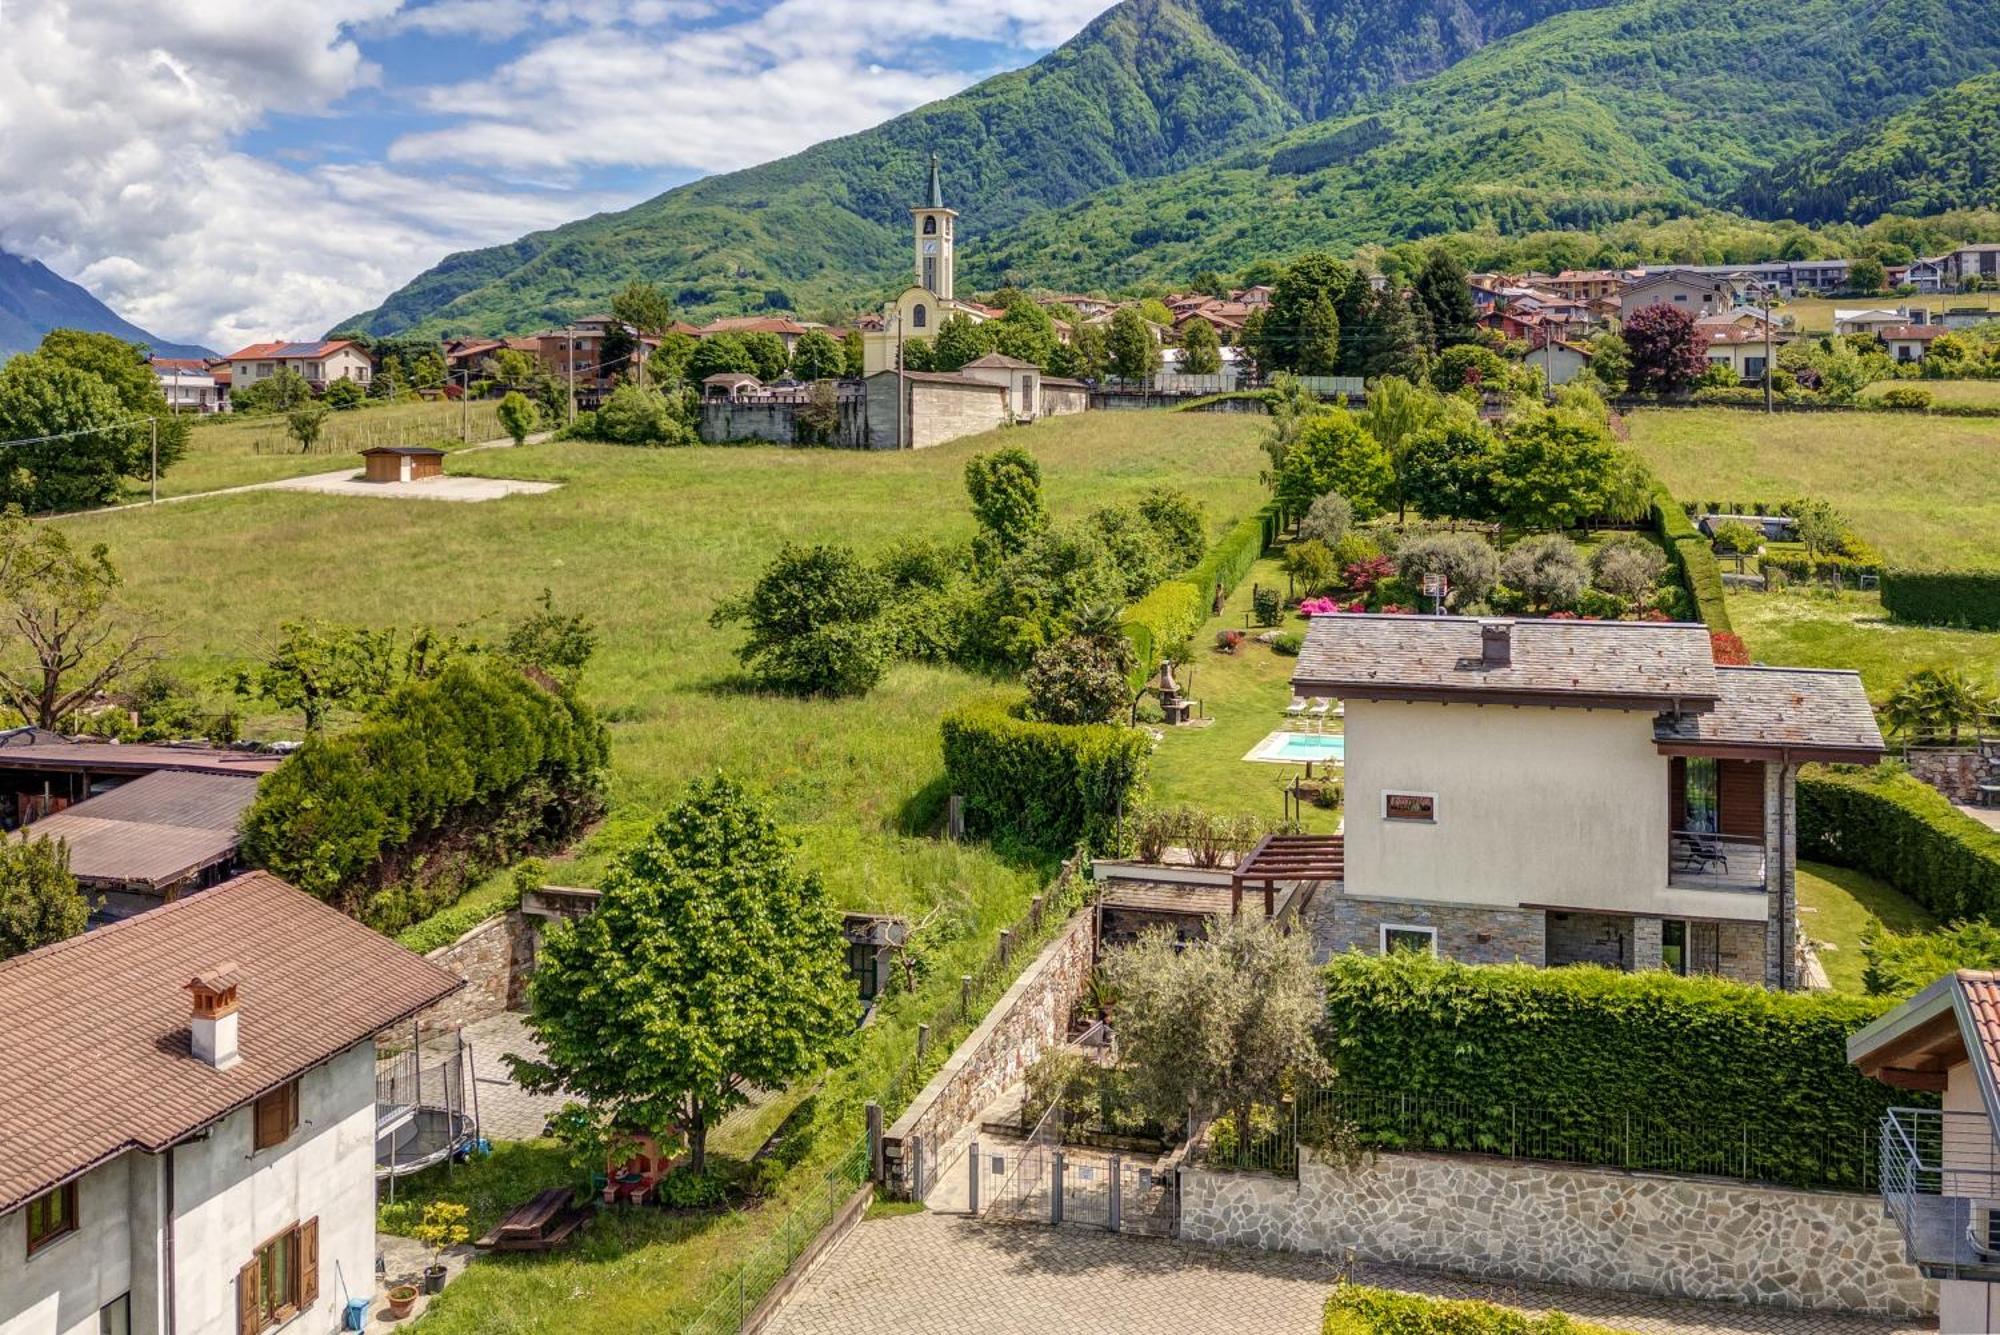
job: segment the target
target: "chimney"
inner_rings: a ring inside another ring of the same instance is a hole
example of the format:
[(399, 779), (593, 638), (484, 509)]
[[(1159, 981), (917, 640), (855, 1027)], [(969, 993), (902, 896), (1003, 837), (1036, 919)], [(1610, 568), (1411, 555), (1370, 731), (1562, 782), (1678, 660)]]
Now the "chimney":
[(191, 979), (185, 986), (192, 996), (191, 1044), (194, 1057), (218, 1070), (228, 1070), (239, 1062), (238, 1029), (238, 977), (235, 964), (222, 964)]
[(1511, 666), (1511, 622), (1502, 620), (1481, 621), (1481, 667), (1489, 669)]

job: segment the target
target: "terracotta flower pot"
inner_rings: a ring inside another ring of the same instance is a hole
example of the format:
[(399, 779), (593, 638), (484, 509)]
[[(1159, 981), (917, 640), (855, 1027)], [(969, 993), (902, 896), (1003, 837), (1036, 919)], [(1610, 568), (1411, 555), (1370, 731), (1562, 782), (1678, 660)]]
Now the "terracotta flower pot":
[(408, 1315), (418, 1295), (417, 1286), (409, 1284), (400, 1284), (389, 1289), (386, 1295), (386, 1303), (387, 1315), (393, 1320), (400, 1320)]

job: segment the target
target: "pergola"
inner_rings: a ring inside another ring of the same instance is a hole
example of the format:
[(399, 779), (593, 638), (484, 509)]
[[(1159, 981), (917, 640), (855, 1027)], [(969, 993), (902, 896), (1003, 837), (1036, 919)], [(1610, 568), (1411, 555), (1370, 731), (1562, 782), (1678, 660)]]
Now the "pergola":
[(1339, 835), (1275, 834), (1265, 836), (1233, 871), (1231, 881), (1231, 917), (1240, 916), (1245, 887), (1259, 887), (1263, 890), (1265, 918), (1275, 917), (1278, 888), (1281, 882), (1319, 882), (1344, 879), (1344, 838)]

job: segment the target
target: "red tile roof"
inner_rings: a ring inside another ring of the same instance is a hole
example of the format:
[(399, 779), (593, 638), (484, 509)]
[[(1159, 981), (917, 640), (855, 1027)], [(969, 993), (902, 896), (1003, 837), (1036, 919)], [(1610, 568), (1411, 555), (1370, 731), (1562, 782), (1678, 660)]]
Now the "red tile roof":
[[(0, 1016), (9, 1040), (0, 1046), (0, 1121), (7, 1149), (0, 1156), (0, 1213), (129, 1149), (159, 1151), (462, 987), (463, 980), (267, 873), (255, 872), (118, 923), (0, 962)], [(219, 1071), (191, 1056), (186, 985), (191, 977), (229, 965), (239, 975), (241, 1061)]]
[(1937, 325), (1919, 325), (1903, 324), (1881, 328), (1876, 331), (1879, 338), (1885, 341), (1897, 340), (1904, 341), (1930, 341), (1948, 332), (1944, 327)]
[(695, 331), (700, 337), (723, 333), (759, 333), (764, 332), (797, 336), (809, 332), (806, 327), (793, 320), (783, 317), (728, 317), (715, 320)]
[(1967, 1036), (1977, 1043), (1977, 1051), (1968, 1054), (1976, 1060), (1983, 1060), (1994, 1079), (1994, 1083), (2000, 1084), (2000, 974), (1992, 971), (1959, 970), (1956, 976), (1957, 984), (1966, 1001), (1973, 1033)]

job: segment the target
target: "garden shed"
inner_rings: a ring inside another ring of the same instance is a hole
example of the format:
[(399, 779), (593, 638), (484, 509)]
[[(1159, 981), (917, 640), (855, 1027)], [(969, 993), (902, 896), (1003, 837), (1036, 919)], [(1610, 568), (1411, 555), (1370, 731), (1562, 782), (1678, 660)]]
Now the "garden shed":
[(444, 450), (430, 446), (378, 446), (363, 451), (365, 481), (379, 483), (410, 482), (443, 476)]

